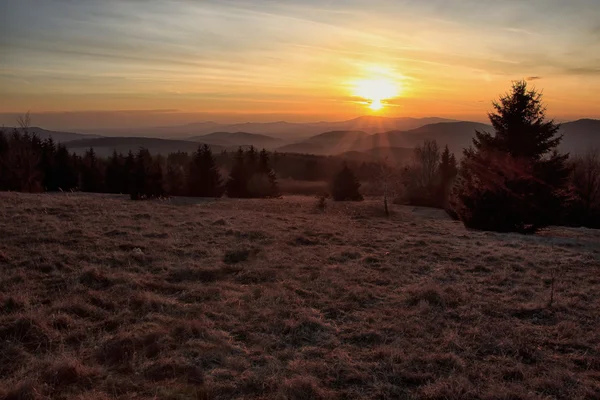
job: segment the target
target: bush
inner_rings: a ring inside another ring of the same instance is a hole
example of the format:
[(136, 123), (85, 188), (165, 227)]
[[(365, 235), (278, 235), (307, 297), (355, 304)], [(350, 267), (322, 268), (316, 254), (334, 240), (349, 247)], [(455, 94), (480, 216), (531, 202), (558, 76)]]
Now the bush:
[(333, 180), (332, 187), (332, 196), (335, 201), (361, 201), (365, 198), (360, 194), (359, 189), (361, 185), (352, 170), (351, 171), (345, 163), (342, 169)]

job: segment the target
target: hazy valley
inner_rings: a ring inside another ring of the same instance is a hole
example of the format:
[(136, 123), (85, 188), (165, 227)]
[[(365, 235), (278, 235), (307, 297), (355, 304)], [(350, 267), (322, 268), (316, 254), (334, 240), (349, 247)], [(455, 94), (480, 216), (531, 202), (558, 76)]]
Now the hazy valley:
[[(426, 140), (436, 140), (441, 146), (448, 145), (451, 151), (459, 156), (463, 149), (471, 145), (476, 131), (492, 131), (492, 127), (486, 124), (463, 121), (453, 122), (439, 118), (416, 119), (364, 117), (359, 119), (335, 123), (301, 124), (291, 124), (287, 123), (222, 125), (213, 123), (194, 124), (183, 127), (155, 128), (112, 131), (98, 130), (98, 134), (57, 132), (36, 128), (30, 130), (42, 139), (52, 137), (55, 141), (66, 143), (68, 148), (79, 154), (92, 147), (102, 156), (108, 156), (115, 150), (126, 154), (129, 150), (135, 151), (141, 147), (147, 148), (153, 153), (166, 155), (173, 152), (194, 152), (199, 144), (208, 144), (217, 152), (252, 146), (278, 152), (323, 155), (341, 155), (345, 153), (363, 153), (360, 157), (367, 159), (378, 159), (381, 154), (390, 155), (389, 151), (381, 151), (392, 147), (394, 153), (401, 153), (403, 149), (410, 149), (420, 145)], [(559, 132), (564, 136), (559, 150), (576, 154), (582, 153), (591, 147), (600, 147), (600, 120), (584, 119), (576, 121), (563, 123)], [(288, 139), (296, 135), (303, 139)]]

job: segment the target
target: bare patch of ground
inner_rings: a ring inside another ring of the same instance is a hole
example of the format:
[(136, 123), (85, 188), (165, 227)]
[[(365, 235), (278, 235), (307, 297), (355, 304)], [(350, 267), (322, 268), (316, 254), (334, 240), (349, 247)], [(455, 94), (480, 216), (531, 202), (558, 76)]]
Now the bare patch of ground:
[[(395, 206), (391, 219), (383, 218), (379, 202), (329, 204), (325, 212), (316, 210), (316, 199), (297, 197), (275, 200), (232, 200), (131, 202), (126, 197), (74, 194), (36, 195), (0, 193), (0, 399), (359, 399), (600, 399), (600, 233), (590, 230), (555, 228), (530, 236), (472, 232), (434, 210)], [(552, 282), (555, 286), (554, 305), (548, 306)]]

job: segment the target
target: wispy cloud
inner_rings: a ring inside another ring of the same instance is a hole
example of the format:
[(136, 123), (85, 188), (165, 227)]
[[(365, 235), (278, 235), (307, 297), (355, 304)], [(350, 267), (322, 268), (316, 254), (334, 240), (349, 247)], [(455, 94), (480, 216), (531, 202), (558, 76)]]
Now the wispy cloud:
[[(253, 0), (126, 0), (114, 1), (80, 0), (4, 0), (0, 15), (0, 70), (7, 73), (0, 74), (0, 110), (98, 107), (106, 107), (114, 98), (123, 108), (170, 108), (172, 103), (184, 110), (218, 110), (239, 111), (240, 107), (267, 112), (277, 103), (293, 105), (299, 113), (307, 113), (331, 106), (332, 100), (350, 96), (344, 83), (364, 73), (367, 65), (382, 65), (398, 71), (405, 79), (405, 95), (416, 105), (416, 98), (437, 97), (445, 107), (452, 107), (452, 102), (476, 103), (481, 98), (494, 96), (512, 80), (527, 75), (531, 81), (543, 75), (548, 94), (562, 89), (575, 80), (585, 80), (584, 94), (597, 102), (600, 89), (600, 45), (597, 36), (600, 11), (596, 0), (539, 0), (498, 2), (493, 0), (432, 0), (427, 2), (374, 0), (368, 3), (360, 0)], [(356, 112), (354, 108), (340, 106), (331, 112)]]

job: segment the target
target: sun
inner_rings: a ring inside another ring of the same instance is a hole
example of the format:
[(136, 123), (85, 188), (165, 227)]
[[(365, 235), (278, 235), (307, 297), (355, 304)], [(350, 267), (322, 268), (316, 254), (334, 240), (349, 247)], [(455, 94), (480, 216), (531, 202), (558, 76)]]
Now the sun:
[(374, 111), (380, 111), (386, 106), (386, 100), (388, 100), (398, 96), (400, 91), (399, 85), (392, 79), (385, 77), (378, 77), (376, 78), (359, 80), (354, 83), (354, 95), (365, 100), (369, 106), (370, 109)]

